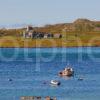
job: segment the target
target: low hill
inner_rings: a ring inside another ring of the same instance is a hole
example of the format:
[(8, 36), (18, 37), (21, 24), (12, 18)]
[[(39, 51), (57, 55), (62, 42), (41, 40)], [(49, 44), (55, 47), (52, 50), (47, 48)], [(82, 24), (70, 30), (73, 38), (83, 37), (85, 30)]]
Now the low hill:
[(100, 21), (91, 21), (87, 19), (78, 19), (72, 23), (64, 23), (52, 25), (45, 25), (44, 27), (40, 27), (34, 28), (36, 31), (51, 32), (56, 33), (60, 33), (64, 30), (71, 32), (74, 31), (84, 32), (95, 31), (100, 31)]
[[(67, 33), (72, 32), (100, 32), (100, 21), (93, 21), (86, 19), (78, 19), (76, 20), (72, 23), (63, 23), (52, 25), (46, 25), (42, 27), (33, 27), (34, 30), (40, 32), (45, 32), (58, 33), (62, 33), (64, 31), (69, 32)], [(8, 35), (7, 36), (9, 35), (14, 36), (20, 36), (20, 32), (21, 33), (27, 29), (25, 28), (21, 29), (7, 29), (9, 30), (5, 29), (0, 29), (0, 36)]]

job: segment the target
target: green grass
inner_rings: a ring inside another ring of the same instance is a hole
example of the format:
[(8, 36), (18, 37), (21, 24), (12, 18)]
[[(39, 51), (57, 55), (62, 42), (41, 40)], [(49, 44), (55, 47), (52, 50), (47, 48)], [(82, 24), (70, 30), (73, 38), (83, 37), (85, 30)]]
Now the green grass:
[[(12, 34), (8, 35), (5, 35), (0, 37), (0, 47), (54, 47), (52, 46), (61, 47), (66, 47), (81, 46), (88, 46), (89, 42), (90, 41), (94, 38), (100, 38), (100, 32), (85, 32), (87, 33), (83, 32), (67, 32), (66, 34), (64, 33), (63, 32), (64, 36), (64, 37), (60, 39), (51, 38), (47, 39), (26, 39), (21, 36), (11, 35)], [(95, 46), (100, 46), (100, 41), (98, 40), (95, 41), (90, 45)], [(77, 41), (80, 40), (79, 42), (83, 44), (78, 45)], [(54, 42), (54, 44), (52, 43), (50, 42)], [(27, 46), (25, 44), (26, 42)]]

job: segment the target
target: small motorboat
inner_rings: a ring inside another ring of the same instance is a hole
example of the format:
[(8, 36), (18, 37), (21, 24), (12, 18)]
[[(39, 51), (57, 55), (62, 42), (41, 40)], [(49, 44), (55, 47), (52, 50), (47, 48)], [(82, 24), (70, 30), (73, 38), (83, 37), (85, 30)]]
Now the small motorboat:
[(83, 81), (83, 78), (78, 78), (78, 81)]
[(59, 76), (70, 76), (68, 77), (73, 76), (74, 72), (74, 70), (70, 67), (66, 67), (63, 71), (59, 72)]
[(55, 80), (51, 80), (51, 82), (49, 82), (53, 85), (60, 85), (61, 83), (60, 82)]
[(78, 81), (83, 81), (84, 80), (84, 76), (83, 78), (82, 76), (78, 78)]

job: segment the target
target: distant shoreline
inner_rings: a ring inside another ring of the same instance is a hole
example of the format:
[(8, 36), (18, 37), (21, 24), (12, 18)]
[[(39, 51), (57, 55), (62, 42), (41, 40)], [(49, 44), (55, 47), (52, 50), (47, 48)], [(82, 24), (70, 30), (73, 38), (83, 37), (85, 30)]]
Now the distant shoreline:
[(69, 46), (67, 47), (0, 47), (1, 48), (24, 48), (22, 49), (27, 48), (31, 48), (29, 49), (34, 48), (82, 48), (80, 47), (85, 48), (94, 47), (92, 48), (98, 47), (99, 49), (100, 46)]

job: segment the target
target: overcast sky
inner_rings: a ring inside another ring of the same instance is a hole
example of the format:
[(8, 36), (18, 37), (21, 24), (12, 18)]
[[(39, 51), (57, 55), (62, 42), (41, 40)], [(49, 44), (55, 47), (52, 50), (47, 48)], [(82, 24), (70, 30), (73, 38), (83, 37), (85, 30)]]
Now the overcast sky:
[(61, 23), (71, 22), (78, 18), (88, 18), (92, 20), (100, 20), (100, 0), (0, 0), (0, 25), (5, 25), (22, 24), (32, 24), (37, 26), (38, 25), (50, 24), (57, 23)]

